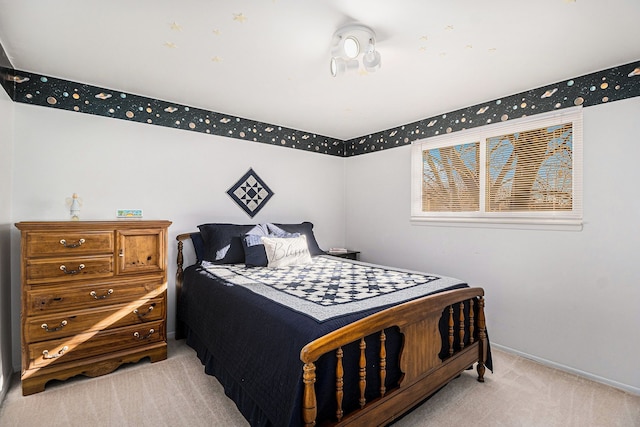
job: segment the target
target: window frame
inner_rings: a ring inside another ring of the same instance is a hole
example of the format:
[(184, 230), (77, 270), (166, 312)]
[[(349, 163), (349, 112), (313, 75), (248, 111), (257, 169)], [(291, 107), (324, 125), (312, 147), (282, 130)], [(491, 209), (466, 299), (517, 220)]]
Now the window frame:
[[(411, 148), (411, 224), (455, 226), (480, 226), (501, 228), (552, 229), (581, 230), (583, 221), (583, 150), (582, 107), (573, 107), (562, 110), (514, 119), (447, 134), (414, 141)], [(486, 210), (487, 150), (487, 142), (490, 138), (507, 134), (554, 126), (568, 123), (572, 123), (572, 209), (564, 211), (491, 212)], [(475, 143), (479, 141), (479, 194), (480, 206), (478, 212), (422, 212), (423, 160), (423, 152), (431, 149)]]

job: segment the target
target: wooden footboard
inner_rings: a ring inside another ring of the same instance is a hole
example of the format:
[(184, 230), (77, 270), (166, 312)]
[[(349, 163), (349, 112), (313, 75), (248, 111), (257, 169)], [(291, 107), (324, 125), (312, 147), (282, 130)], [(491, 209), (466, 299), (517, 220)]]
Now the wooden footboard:
[[(300, 359), (304, 363), (303, 372), (304, 389), (303, 406), (303, 419), (306, 426), (323, 425), (349, 425), (358, 426), (386, 425), (415, 406), (472, 365), (477, 362), (478, 381), (484, 381), (485, 363), (487, 355), (487, 341), (484, 312), (484, 292), (482, 288), (465, 288), (432, 295), (384, 310), (319, 338), (308, 344), (301, 350)], [(336, 352), (335, 389), (336, 414), (334, 420), (316, 420), (316, 396), (315, 392), (316, 372), (315, 364), (320, 357), (328, 352)], [(359, 371), (360, 409), (345, 415), (342, 408), (344, 377), (342, 347), (355, 342), (360, 342)], [(386, 371), (385, 329), (395, 326), (399, 328), (404, 340), (400, 360), (400, 368), (403, 375), (398, 385), (387, 391), (384, 386)], [(373, 334), (379, 335), (380, 349), (378, 364), (381, 387), (379, 397), (368, 402), (365, 398), (366, 376), (365, 337)], [(444, 312), (449, 329), (448, 336), (444, 341), (449, 343), (448, 356), (443, 360), (439, 358), (443, 341), (439, 328), (439, 322)], [(469, 301), (468, 320), (461, 305)], [(454, 316), (454, 308), (457, 304), (460, 308), (458, 316)], [(461, 344), (454, 347), (456, 333)], [(464, 336), (468, 337), (466, 346)], [(466, 331), (465, 324), (469, 325)]]

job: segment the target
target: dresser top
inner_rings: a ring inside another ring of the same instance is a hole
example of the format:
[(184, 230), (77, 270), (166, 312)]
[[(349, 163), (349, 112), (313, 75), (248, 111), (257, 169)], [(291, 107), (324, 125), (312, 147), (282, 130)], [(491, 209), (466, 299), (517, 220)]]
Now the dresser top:
[(123, 220), (93, 221), (73, 221), (69, 220), (65, 221), (24, 221), (16, 223), (15, 226), (22, 231), (30, 231), (35, 230), (42, 231), (67, 230), (92, 230), (115, 229), (127, 229), (164, 227), (169, 227), (173, 222), (166, 220), (122, 219)]

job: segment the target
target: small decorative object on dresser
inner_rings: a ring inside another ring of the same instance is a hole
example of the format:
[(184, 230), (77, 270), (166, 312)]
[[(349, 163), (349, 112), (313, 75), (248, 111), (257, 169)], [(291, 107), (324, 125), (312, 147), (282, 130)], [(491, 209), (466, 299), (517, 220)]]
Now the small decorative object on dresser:
[(76, 221), (80, 220), (79, 219), (80, 208), (82, 204), (82, 200), (79, 197), (77, 193), (73, 193), (72, 197), (66, 199), (67, 205), (69, 206), (70, 212), (70, 219)]
[(81, 374), (92, 377), (110, 373), (123, 363), (136, 362), (147, 356), (153, 363), (167, 358), (166, 330), (167, 230), (171, 221), (119, 221), (46, 222), (20, 222), (15, 225), (21, 232), (22, 309), (21, 318), (22, 368), (21, 375), (23, 396), (43, 391), (47, 382), (53, 379), (62, 380)]

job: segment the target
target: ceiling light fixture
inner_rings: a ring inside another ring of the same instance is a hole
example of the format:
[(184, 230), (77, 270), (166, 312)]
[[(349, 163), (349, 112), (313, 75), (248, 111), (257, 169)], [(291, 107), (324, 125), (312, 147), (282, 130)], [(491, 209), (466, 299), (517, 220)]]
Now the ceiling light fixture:
[(361, 68), (361, 61), (364, 69), (370, 73), (380, 68), (381, 64), (381, 55), (375, 48), (375, 33), (370, 28), (360, 25), (349, 25), (340, 29), (334, 34), (331, 52), (330, 69), (332, 76), (336, 76), (344, 73), (348, 70), (357, 70)]

